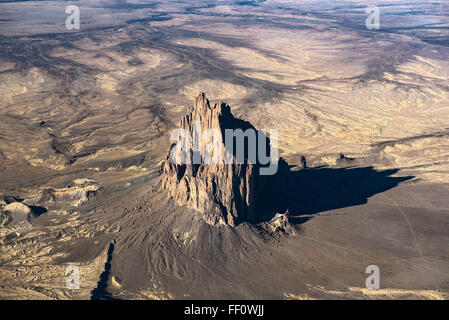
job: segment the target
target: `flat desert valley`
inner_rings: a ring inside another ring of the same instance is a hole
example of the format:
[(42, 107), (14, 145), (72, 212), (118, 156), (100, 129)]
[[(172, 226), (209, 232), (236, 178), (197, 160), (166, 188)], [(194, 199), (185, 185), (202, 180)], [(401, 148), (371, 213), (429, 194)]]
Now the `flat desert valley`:
[[(222, 1), (82, 0), (74, 2), (60, 1), (0, 1), (0, 299), (449, 299), (449, 1), (281, 1)], [(261, 130), (278, 129), (278, 153), (289, 165), (289, 180), (282, 202), (273, 192), (262, 195), (269, 203), (279, 202), (275, 213), (288, 214), (287, 228), (275, 227), (271, 221), (243, 222), (235, 226), (207, 224), (195, 208), (177, 205), (161, 186), (161, 167), (171, 146), (170, 135), (201, 91), (213, 105), (222, 101), (229, 105), (234, 116)], [(80, 29), (66, 29), (66, 6), (78, 5), (80, 13)], [(367, 5), (380, 7), (380, 28), (367, 29)], [(380, 289), (366, 288), (367, 267), (373, 265), (379, 268)], [(67, 269), (71, 265), (79, 269), (79, 289), (67, 286)]]

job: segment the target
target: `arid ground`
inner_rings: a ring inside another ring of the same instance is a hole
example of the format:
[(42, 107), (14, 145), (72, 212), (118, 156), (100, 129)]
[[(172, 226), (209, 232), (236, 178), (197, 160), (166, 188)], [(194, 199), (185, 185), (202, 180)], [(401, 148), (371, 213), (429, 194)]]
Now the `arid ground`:
[[(0, 299), (362, 299), (449, 299), (449, 1), (403, 1), (181, 1), (109, 0), (68, 2), (62, 1), (0, 1)], [(226, 101), (235, 115), (260, 129), (279, 129), (279, 153), (291, 166), (295, 186), (285, 207), (290, 211), (293, 233), (270, 232), (258, 225), (211, 226), (203, 222), (196, 211), (175, 205), (160, 188), (160, 165), (170, 147), (170, 134), (200, 91), (213, 102)], [(65, 9), (70, 3), (80, 8), (80, 29), (67, 30)], [(380, 290), (366, 290), (366, 267), (374, 264), (380, 269)], [(378, 4), (380, 11), (380, 29), (366, 29), (366, 6)], [(66, 267), (74, 265), (80, 269), (80, 289), (66, 288)], [(305, 157), (307, 169), (300, 165)]]

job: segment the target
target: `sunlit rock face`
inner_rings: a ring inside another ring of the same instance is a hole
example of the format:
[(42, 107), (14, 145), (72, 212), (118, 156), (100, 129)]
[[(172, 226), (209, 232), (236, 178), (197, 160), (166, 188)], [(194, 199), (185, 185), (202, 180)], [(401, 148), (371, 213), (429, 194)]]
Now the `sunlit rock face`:
[[(257, 212), (257, 202), (272, 181), (274, 176), (266, 176), (260, 175), (261, 165), (258, 160), (251, 162), (249, 154), (257, 149), (250, 150), (251, 143), (244, 142), (244, 148), (243, 161), (239, 161), (235, 150), (228, 150), (226, 142), (226, 129), (236, 130), (240, 129), (244, 132), (254, 132), (256, 137), (256, 145), (268, 148), (269, 142), (267, 137), (254, 129), (248, 122), (234, 118), (230, 111), (230, 107), (223, 103), (211, 106), (208, 100), (202, 92), (195, 100), (193, 107), (189, 107), (187, 113), (180, 121), (180, 128), (186, 137), (179, 137), (179, 142), (171, 147), (166, 160), (162, 167), (162, 185), (178, 205), (186, 205), (201, 212), (205, 221), (211, 225), (224, 224), (235, 226), (243, 221), (254, 222), (259, 220)], [(186, 144), (184, 149), (187, 153), (180, 148), (181, 140)], [(260, 143), (263, 138), (264, 143)]]

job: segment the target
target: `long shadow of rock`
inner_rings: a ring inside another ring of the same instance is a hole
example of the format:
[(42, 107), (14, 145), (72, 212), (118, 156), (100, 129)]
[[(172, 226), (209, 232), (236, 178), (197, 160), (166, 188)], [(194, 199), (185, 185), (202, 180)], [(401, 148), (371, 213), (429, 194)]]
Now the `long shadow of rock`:
[[(304, 216), (324, 211), (363, 204), (372, 196), (390, 189), (414, 177), (392, 177), (399, 169), (377, 171), (373, 167), (317, 168), (293, 171), (283, 158), (279, 159), (277, 173), (273, 175), (262, 175), (271, 172), (266, 170), (273, 168), (269, 162), (271, 150), (270, 139), (263, 130), (257, 130), (250, 122), (234, 117), (227, 103), (215, 104), (212, 108), (203, 92), (195, 100), (194, 108), (188, 108), (188, 114), (180, 121), (180, 127), (188, 131), (193, 142), (201, 136), (196, 132), (194, 124), (198, 120), (201, 124), (201, 130), (212, 129), (221, 130), (221, 142), (224, 143), (226, 159), (232, 159), (231, 167), (218, 165), (208, 167), (206, 163), (174, 165), (170, 160), (171, 147), (166, 161), (161, 165), (162, 182), (163, 188), (169, 189), (171, 197), (177, 200), (177, 205), (187, 205), (203, 213), (203, 217), (208, 224), (224, 223), (235, 226), (242, 222), (256, 223), (269, 221), (278, 214), (289, 213), (290, 222), (297, 223), (304, 221)], [(201, 159), (205, 151), (199, 148), (190, 152), (193, 158)], [(338, 163), (351, 163), (354, 159), (348, 158), (341, 154)], [(304, 158), (301, 165), (307, 166)]]
[(118, 300), (111, 295), (108, 291), (108, 282), (110, 274), (111, 266), (112, 255), (115, 248), (114, 243), (110, 243), (107, 254), (107, 260), (105, 264), (104, 270), (101, 274), (96, 288), (91, 291), (91, 300)]
[[(293, 171), (289, 165), (281, 157), (278, 164), (278, 172), (273, 176), (260, 177), (259, 194), (257, 201), (256, 222), (269, 221), (278, 213), (289, 212), (289, 222), (299, 224), (309, 219), (301, 216), (313, 214), (329, 210), (343, 208), (367, 203), (368, 199), (374, 195), (396, 187), (400, 183), (414, 178), (413, 176), (393, 177), (400, 169), (376, 170), (371, 166), (360, 167), (328, 168), (330, 167), (309, 168)], [(220, 120), (223, 133), (225, 129), (257, 130), (251, 123), (234, 117), (226, 104), (222, 104), (223, 115)], [(261, 137), (266, 140), (264, 153), (269, 157), (270, 151), (270, 140), (265, 134)], [(245, 141), (245, 160), (247, 160), (248, 141)], [(340, 160), (355, 160), (341, 155)], [(259, 168), (265, 166), (258, 163)], [(258, 154), (258, 147), (254, 148)], [(266, 183), (263, 183), (264, 178)]]
[(365, 204), (370, 197), (396, 187), (400, 183), (414, 178), (413, 176), (393, 177), (400, 169), (380, 170), (375, 170), (372, 166), (362, 167), (328, 168), (330, 167), (308, 168), (292, 172), (281, 158), (280, 169), (285, 171), (281, 172), (275, 184), (270, 189), (269, 197), (260, 200), (259, 206), (261, 221), (267, 221), (277, 213), (284, 213), (288, 211), (290, 223), (299, 224), (304, 222), (308, 219), (300, 215), (308, 215), (330, 210)]

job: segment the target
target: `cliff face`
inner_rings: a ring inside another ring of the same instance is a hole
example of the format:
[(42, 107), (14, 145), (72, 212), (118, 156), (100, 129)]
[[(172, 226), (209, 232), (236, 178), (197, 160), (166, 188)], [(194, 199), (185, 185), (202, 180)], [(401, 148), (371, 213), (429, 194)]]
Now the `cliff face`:
[[(193, 107), (189, 107), (187, 113), (180, 122), (180, 129), (171, 139), (178, 137), (178, 143), (172, 145), (166, 160), (162, 166), (162, 187), (166, 189), (177, 205), (186, 205), (201, 212), (205, 221), (211, 225), (224, 224), (235, 226), (243, 221), (254, 222), (258, 221), (257, 210), (257, 201), (263, 194), (265, 188), (273, 178), (272, 176), (263, 176), (259, 174), (261, 166), (258, 162), (248, 160), (250, 143), (245, 143), (245, 152), (241, 161), (237, 160), (235, 151), (225, 148), (226, 129), (234, 130), (239, 129), (245, 130), (251, 129), (258, 133), (248, 122), (234, 118), (230, 111), (230, 107), (223, 103), (212, 106), (202, 92), (195, 100)], [(257, 147), (260, 139), (264, 139), (269, 142), (265, 135), (261, 135), (256, 135)]]

